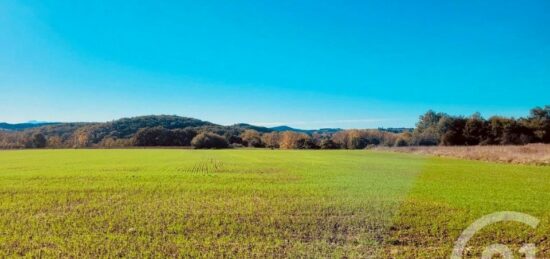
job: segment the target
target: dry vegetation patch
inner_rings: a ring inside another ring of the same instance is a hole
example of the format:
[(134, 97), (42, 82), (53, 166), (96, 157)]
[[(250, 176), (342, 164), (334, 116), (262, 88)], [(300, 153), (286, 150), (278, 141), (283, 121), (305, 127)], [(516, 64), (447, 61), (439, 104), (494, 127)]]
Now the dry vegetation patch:
[(522, 164), (550, 165), (550, 144), (528, 144), (530, 145), (518, 146), (435, 146), (426, 146), (422, 147), (418, 146), (412, 147), (396, 147), (390, 148), (384, 147), (376, 148), (379, 150), (391, 151), (432, 155), (446, 157), (455, 157), (465, 159), (489, 161), (509, 163)]

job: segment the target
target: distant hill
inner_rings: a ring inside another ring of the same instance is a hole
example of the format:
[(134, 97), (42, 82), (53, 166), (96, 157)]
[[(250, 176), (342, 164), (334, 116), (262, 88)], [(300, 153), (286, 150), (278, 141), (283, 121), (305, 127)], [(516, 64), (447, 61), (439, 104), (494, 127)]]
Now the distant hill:
[(316, 133), (318, 134), (329, 133), (333, 133), (338, 132), (343, 130), (339, 128), (325, 128), (308, 130), (300, 129), (293, 128), (285, 125), (281, 126), (273, 127), (269, 128), (274, 131), (280, 132), (287, 131), (302, 132), (300, 133), (312, 134)]
[(129, 118), (124, 118), (104, 123), (100, 123), (95, 130), (111, 137), (124, 138), (130, 137), (140, 129), (142, 128), (161, 127), (168, 129), (181, 129), (191, 127), (213, 126), (217, 126), (216, 124), (198, 119), (173, 115), (150, 115), (146, 116), (142, 116)]
[(46, 136), (57, 136), (66, 139), (78, 132), (86, 134), (92, 143), (96, 143), (107, 137), (114, 138), (130, 138), (138, 131), (143, 128), (162, 127), (168, 129), (177, 129), (207, 127), (224, 127), (209, 122), (196, 119), (172, 115), (152, 115), (148, 116), (142, 116), (130, 118), (124, 118), (108, 122), (100, 123), (87, 122), (69, 123), (30, 123), (14, 124), (0, 123), (0, 130), (25, 133), (31, 135), (35, 133), (40, 133)]
[(0, 130), (9, 131), (19, 131), (27, 129), (34, 128), (51, 125), (56, 125), (61, 123), (51, 122), (46, 122), (28, 121), (30, 122), (22, 123), (10, 124), (8, 123), (0, 122)]
[(395, 133), (411, 132), (414, 131), (414, 128), (406, 128), (402, 127), (400, 128), (378, 128), (378, 130), (383, 131)]
[(142, 128), (161, 127), (168, 129), (178, 129), (203, 127), (216, 128), (235, 131), (254, 130), (263, 133), (275, 131), (280, 132), (288, 131), (299, 132), (308, 134), (319, 133), (333, 133), (343, 130), (338, 128), (325, 128), (308, 130), (293, 128), (288, 126), (266, 127), (253, 125), (245, 123), (240, 123), (228, 126), (224, 126), (198, 119), (173, 115), (149, 115), (127, 118), (123, 118), (116, 120), (103, 123), (67, 123), (51, 122), (31, 121), (24, 123), (13, 124), (5, 123), (0, 123), (0, 130), (9, 131), (20, 131), (34, 129), (39, 132), (48, 133), (56, 132), (71, 133), (80, 128), (93, 126), (94, 135), (98, 137), (106, 137), (126, 138), (130, 137)]
[(265, 127), (252, 125), (244, 123), (240, 123), (229, 126), (227, 127), (230, 127), (245, 130), (255, 130), (262, 133), (265, 133), (274, 131), (273, 129)]

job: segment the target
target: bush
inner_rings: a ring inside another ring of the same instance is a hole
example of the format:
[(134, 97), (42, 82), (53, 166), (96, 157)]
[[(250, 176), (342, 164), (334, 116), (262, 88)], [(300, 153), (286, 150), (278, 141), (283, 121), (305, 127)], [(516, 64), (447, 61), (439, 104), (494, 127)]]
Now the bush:
[(223, 135), (229, 143), (229, 144), (233, 145), (237, 144), (243, 146), (244, 148), (244, 143), (241, 137), (237, 135), (233, 135), (232, 133), (228, 132)]
[(280, 148), (285, 149), (303, 149), (311, 145), (310, 137), (307, 134), (289, 131), (284, 131), (286, 132), (281, 133), (280, 142)]
[(310, 138), (301, 138), (297, 140), (295, 144), (295, 149), (319, 149), (319, 146)]
[(280, 135), (278, 132), (272, 132), (270, 133), (264, 133), (261, 138), (262, 142), (268, 148), (279, 148), (280, 146), (279, 144), (281, 136)]
[(423, 131), (424, 132), (418, 133), (416, 130), (413, 134), (413, 144), (417, 145), (426, 146), (431, 146), (438, 145), (439, 143), (439, 137), (435, 129), (431, 128), (431, 129)]
[(338, 144), (337, 144), (333, 141), (330, 139), (322, 139), (320, 143), (320, 148), (323, 149), (336, 149), (340, 148)]
[(408, 140), (402, 137), (399, 137), (396, 141), (394, 145), (396, 147), (400, 147), (409, 146), (409, 144)]
[(47, 141), (43, 134), (38, 133), (36, 134), (34, 134), (32, 138), (33, 147), (36, 148), (42, 148), (46, 147)]
[(245, 145), (251, 147), (263, 147), (263, 145), (260, 134), (257, 131), (253, 130), (245, 130), (240, 136), (243, 141), (243, 145)]
[(244, 148), (245, 146), (239, 143), (231, 143), (230, 146), (232, 148)]
[(200, 149), (223, 148), (227, 148), (228, 144), (227, 140), (223, 137), (217, 134), (206, 132), (199, 134), (192, 139), (191, 144), (194, 148)]

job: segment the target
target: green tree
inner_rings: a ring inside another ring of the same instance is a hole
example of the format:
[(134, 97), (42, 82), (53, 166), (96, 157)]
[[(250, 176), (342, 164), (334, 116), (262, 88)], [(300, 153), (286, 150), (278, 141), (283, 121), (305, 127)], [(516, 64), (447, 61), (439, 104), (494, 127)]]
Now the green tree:
[(533, 129), (534, 134), (538, 141), (545, 143), (550, 143), (550, 105), (546, 105), (544, 108), (538, 107), (531, 110), (528, 120), (529, 127)]
[(442, 116), (439, 121), (437, 126), (438, 130), (438, 134), (440, 137), (440, 144), (449, 146), (458, 145), (464, 145), (465, 143), (463, 132), (465, 127), (466, 121), (463, 117)]
[(413, 132), (413, 143), (417, 145), (438, 145), (441, 137), (440, 132), (438, 129), (438, 125), (441, 118), (448, 115), (441, 113), (437, 113), (431, 110), (420, 116), (419, 121), (417, 122), (415, 130)]
[(464, 135), (466, 145), (477, 145), (482, 143), (486, 141), (488, 136), (487, 135), (487, 122), (479, 113), (475, 113), (471, 116), (470, 116), (466, 122), (463, 135)]

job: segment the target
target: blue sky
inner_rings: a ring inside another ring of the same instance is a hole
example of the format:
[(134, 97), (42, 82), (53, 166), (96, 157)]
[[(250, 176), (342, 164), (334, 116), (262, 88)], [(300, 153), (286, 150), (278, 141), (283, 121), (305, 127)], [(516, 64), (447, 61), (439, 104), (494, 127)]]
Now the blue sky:
[(429, 109), (465, 115), (478, 111), (485, 115), (525, 116), (531, 107), (550, 104), (550, 1), (531, 1), (59, 1), (0, 0), (0, 121), (17, 122), (32, 120), (63, 121), (106, 121), (123, 117), (151, 114), (174, 114), (199, 118), (222, 124), (245, 122), (267, 125), (285, 124), (303, 128), (335, 127), (352, 128), (413, 126), (419, 115)]

